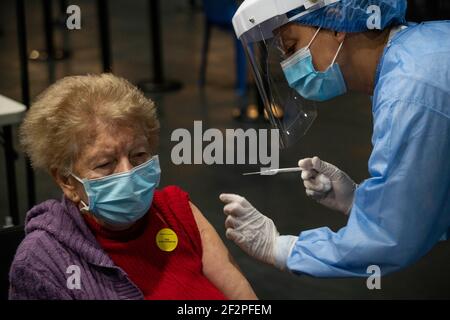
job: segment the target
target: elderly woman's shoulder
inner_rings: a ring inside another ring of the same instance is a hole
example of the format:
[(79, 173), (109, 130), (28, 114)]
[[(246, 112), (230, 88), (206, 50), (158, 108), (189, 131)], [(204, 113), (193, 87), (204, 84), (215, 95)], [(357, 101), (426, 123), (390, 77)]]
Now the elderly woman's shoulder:
[(180, 187), (175, 185), (170, 185), (158, 190), (155, 193), (154, 197), (156, 201), (161, 200), (166, 200), (164, 201), (176, 199), (183, 200), (181, 199), (187, 200), (185, 199), (189, 200), (189, 194)]
[(49, 256), (49, 252), (46, 247), (51, 240), (51, 236), (43, 230), (36, 230), (26, 235), (16, 251), (12, 267), (22, 265), (36, 266), (36, 263), (41, 262), (46, 260), (45, 258)]
[[(27, 214), (25, 224), (25, 229), (26, 235), (16, 251), (15, 257), (12, 266), (12, 270), (16, 267), (30, 267), (34, 268), (49, 267), (53, 265), (52, 261), (55, 257), (55, 253), (60, 250), (61, 245), (57, 238), (58, 234), (64, 232), (64, 228), (62, 228), (61, 222), (64, 218), (64, 207), (60, 200), (48, 200), (33, 207)], [(64, 219), (67, 221), (67, 217)]]
[(30, 209), (27, 213), (25, 221), (25, 224), (28, 225), (32, 219), (47, 213), (55, 213), (53, 212), (59, 213), (63, 212), (65, 210), (64, 208), (63, 201), (61, 201), (54, 199), (50, 199), (36, 205)]
[(35, 230), (27, 235), (18, 248), (9, 272), (9, 279), (10, 285), (9, 298), (14, 300), (33, 299), (55, 299), (70, 298), (65, 289), (64, 285), (66, 282), (66, 270), (62, 261), (66, 260), (64, 257), (64, 248), (57, 244), (56, 240), (51, 238), (53, 236), (44, 230)]
[(26, 236), (19, 246), (17, 250), (9, 272), (10, 291), (9, 296), (10, 299), (28, 299), (35, 286), (40, 287), (44, 287), (44, 282), (49, 281), (54, 282), (55, 277), (60, 278), (58, 269), (52, 256), (55, 252), (47, 245), (51, 239), (49, 234), (42, 230), (36, 230)]

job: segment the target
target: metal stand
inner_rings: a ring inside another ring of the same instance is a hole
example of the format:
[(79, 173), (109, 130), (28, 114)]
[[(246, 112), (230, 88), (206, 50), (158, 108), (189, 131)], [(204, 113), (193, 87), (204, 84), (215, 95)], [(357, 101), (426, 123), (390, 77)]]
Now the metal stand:
[[(65, 30), (65, 25), (63, 22), (64, 42), (64, 49), (59, 49), (54, 47), (54, 27), (53, 29), (54, 22), (52, 16), (52, 4), (51, 0), (42, 0), (42, 7), (44, 18), (44, 27), (45, 35), (46, 49), (44, 50), (33, 49), (29, 54), (29, 59), (33, 61), (42, 62), (48, 62), (50, 69), (54, 68), (54, 62), (62, 60), (69, 58), (71, 54), (69, 49), (67, 47), (67, 36)], [(66, 1), (61, 1), (60, 4), (61, 15), (65, 15)]]
[(3, 126), (3, 140), (6, 168), (7, 179), (8, 187), (7, 186), (8, 194), (9, 210), (9, 214), (12, 218), (13, 224), (17, 225), (20, 223), (18, 206), (17, 187), (15, 169), (15, 165), (16, 155), (13, 147), (12, 130), (12, 126)]
[(154, 77), (150, 80), (143, 80), (138, 83), (139, 88), (148, 93), (161, 93), (179, 90), (182, 86), (181, 82), (174, 80), (168, 80), (164, 78), (162, 46), (159, 13), (159, 0), (148, 0), (149, 10), (150, 41), (152, 44), (152, 64)]
[(107, 0), (97, 0), (97, 5), (100, 35), (100, 43), (102, 60), (103, 72), (111, 72), (112, 70), (111, 45), (109, 28), (108, 4)]
[[(30, 105), (30, 93), (29, 86), (28, 65), (27, 53), (26, 30), (25, 9), (24, 0), (16, 0), (17, 27), (20, 62), (21, 85), (22, 97), (22, 102), (28, 109)], [(26, 171), (27, 185), (28, 207), (30, 208), (36, 204), (34, 173), (29, 161), (26, 157)], [(13, 223), (16, 224), (20, 223), (18, 213), (13, 218)], [(16, 192), (14, 181), (14, 192)]]

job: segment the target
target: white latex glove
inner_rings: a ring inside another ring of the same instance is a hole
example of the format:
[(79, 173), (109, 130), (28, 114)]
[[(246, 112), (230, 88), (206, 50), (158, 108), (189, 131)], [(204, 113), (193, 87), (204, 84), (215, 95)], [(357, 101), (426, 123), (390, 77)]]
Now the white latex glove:
[(226, 237), (234, 242), (244, 251), (249, 255), (264, 262), (275, 266), (281, 269), (285, 268), (287, 259), (298, 237), (290, 236), (280, 236), (278, 231), (272, 220), (259, 212), (243, 197), (233, 194), (220, 194), (220, 200), (225, 203), (224, 212), (227, 217), (225, 221)]
[(331, 209), (343, 212), (344, 214), (348, 214), (352, 206), (355, 192), (357, 185), (347, 174), (331, 164), (321, 160), (317, 157), (299, 160), (298, 166), (303, 169), (301, 176), (303, 180), (307, 195), (311, 197), (321, 204)]

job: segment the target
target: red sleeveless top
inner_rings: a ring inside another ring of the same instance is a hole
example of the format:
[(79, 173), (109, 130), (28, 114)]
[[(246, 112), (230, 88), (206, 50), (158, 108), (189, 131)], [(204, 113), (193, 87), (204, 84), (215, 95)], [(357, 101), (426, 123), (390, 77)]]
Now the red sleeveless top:
[[(122, 231), (110, 231), (103, 228), (90, 217), (85, 216), (86, 221), (101, 246), (111, 258), (113, 262), (127, 273), (130, 279), (142, 292), (146, 300), (155, 299), (166, 300), (170, 299), (185, 300), (212, 300), (227, 299), (205, 276), (202, 271), (202, 245), (200, 236), (189, 202), (189, 195), (176, 186), (170, 186), (155, 192), (151, 208), (147, 214), (129, 229)], [(156, 245), (156, 235), (162, 228), (170, 228), (175, 232), (178, 238), (178, 244), (174, 250), (170, 252), (163, 251)]]

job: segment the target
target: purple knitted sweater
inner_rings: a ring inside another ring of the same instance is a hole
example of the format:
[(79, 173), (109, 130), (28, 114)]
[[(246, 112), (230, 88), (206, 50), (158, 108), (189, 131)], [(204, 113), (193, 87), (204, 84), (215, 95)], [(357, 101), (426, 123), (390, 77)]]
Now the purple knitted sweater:
[[(25, 225), (26, 236), (17, 251), (10, 272), (10, 299), (144, 299), (142, 293), (121, 268), (117, 267), (100, 246), (86, 224), (77, 207), (69, 200), (63, 197), (62, 201), (48, 200), (32, 208), (27, 215)], [(79, 289), (67, 284), (71, 281), (72, 272), (69, 266), (75, 266), (79, 271)]]

